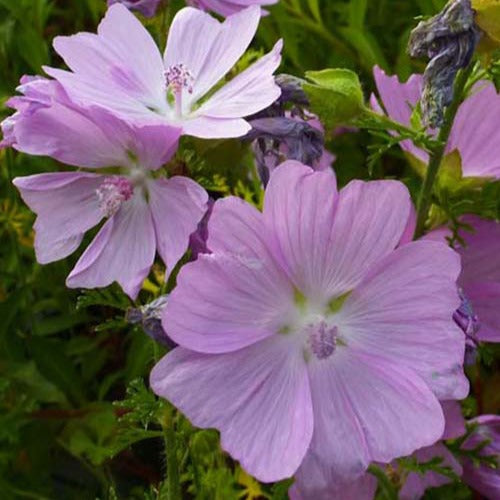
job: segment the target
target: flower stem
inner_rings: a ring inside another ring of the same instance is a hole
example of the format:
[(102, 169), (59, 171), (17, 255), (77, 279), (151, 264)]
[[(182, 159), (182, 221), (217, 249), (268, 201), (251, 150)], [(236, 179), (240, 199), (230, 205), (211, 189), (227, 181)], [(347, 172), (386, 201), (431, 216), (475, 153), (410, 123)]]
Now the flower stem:
[(177, 457), (177, 448), (174, 421), (174, 410), (172, 406), (168, 404), (165, 409), (161, 424), (163, 431), (165, 451), (167, 466), (167, 500), (181, 500), (181, 496), (179, 472)]
[(472, 64), (459, 73), (455, 83), (454, 94), (453, 100), (445, 112), (444, 122), (438, 133), (437, 140), (437, 145), (431, 150), (425, 178), (419, 196), (417, 207), (417, 221), (415, 235), (415, 240), (423, 235), (428, 214), (431, 203), (434, 184), (445, 153), (446, 148), (455, 118), (460, 104), (461, 104), (464, 91), (467, 82), (473, 68)]

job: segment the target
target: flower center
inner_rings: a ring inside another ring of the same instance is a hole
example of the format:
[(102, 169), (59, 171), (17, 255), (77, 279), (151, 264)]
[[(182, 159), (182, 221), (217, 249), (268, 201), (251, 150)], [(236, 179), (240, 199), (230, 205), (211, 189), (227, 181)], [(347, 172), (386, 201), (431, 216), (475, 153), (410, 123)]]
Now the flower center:
[(123, 203), (132, 197), (134, 188), (131, 182), (127, 178), (118, 176), (113, 176), (109, 177), (106, 177), (100, 186), (96, 191), (99, 207), (106, 217), (110, 217), (115, 214)]
[(182, 95), (184, 88), (190, 95), (193, 91), (194, 77), (187, 67), (182, 63), (169, 66), (166, 70), (165, 73), (167, 88), (172, 92), (174, 99), (175, 112), (177, 117), (182, 116)]
[(335, 351), (337, 343), (338, 330), (336, 326), (330, 326), (323, 320), (318, 323), (308, 324), (305, 329), (307, 336), (307, 345), (311, 353), (315, 355), (317, 359), (322, 360), (329, 358)]

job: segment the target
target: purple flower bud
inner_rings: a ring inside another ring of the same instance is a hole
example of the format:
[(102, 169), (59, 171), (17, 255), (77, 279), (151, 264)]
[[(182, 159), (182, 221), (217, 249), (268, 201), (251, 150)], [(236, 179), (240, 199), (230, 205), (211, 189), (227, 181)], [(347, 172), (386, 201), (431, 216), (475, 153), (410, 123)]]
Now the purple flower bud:
[(199, 254), (210, 253), (210, 251), (207, 246), (208, 234), (208, 222), (212, 213), (214, 202), (212, 199), (209, 199), (207, 204), (208, 208), (204, 216), (200, 222), (199, 222), (197, 230), (190, 236), (190, 240), (189, 247), (191, 251), (193, 259), (197, 258)]
[(254, 149), (260, 177), (264, 185), (266, 185), (270, 174), (275, 167), (286, 159), (296, 160), (308, 165), (312, 166), (319, 161), (323, 154), (324, 148), (324, 140), (322, 132), (311, 126), (308, 122), (288, 117), (272, 117), (270, 118), (262, 118), (250, 121), (253, 129), (247, 134), (246, 139), (255, 140)]
[(116, 3), (120, 3), (129, 9), (138, 11), (143, 15), (147, 17), (153, 17), (155, 14), (161, 0), (108, 0), (107, 4), (110, 6)]
[(140, 324), (147, 335), (149, 336), (155, 341), (167, 347), (172, 348), (177, 345), (171, 340), (163, 329), (161, 319), (163, 310), (168, 301), (168, 295), (162, 295), (148, 304), (141, 306), (138, 308), (130, 308), (126, 314), (126, 321), (132, 324)]
[(474, 313), (471, 302), (466, 297), (462, 288), (458, 288), (458, 292), (461, 300), (462, 301), (460, 307), (455, 311), (453, 318), (455, 322), (462, 330), (466, 336), (466, 343), (465, 364), (470, 365), (475, 364), (476, 360), (477, 344), (478, 343), (477, 334), (481, 326), (478, 316)]
[(457, 71), (469, 65), (480, 36), (479, 32), (474, 23), (474, 12), (471, 6), (470, 0), (453, 0), (437, 15), (425, 21), (420, 22), (411, 33), (408, 46), (408, 52), (413, 57), (428, 57), (430, 61), (424, 73), (424, 86), (421, 98), (422, 117), (425, 124), (435, 128), (443, 124), (444, 109), (453, 101), (453, 86)]

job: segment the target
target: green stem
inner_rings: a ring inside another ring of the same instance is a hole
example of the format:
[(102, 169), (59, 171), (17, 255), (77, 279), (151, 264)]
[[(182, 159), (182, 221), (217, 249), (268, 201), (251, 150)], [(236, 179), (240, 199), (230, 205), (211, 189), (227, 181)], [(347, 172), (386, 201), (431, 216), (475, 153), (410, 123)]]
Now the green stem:
[(437, 145), (431, 151), (425, 178), (419, 196), (417, 207), (417, 221), (415, 235), (416, 239), (423, 235), (431, 203), (434, 184), (445, 153), (446, 146), (450, 135), (456, 114), (461, 103), (466, 84), (473, 68), (473, 64), (460, 72), (455, 82), (454, 97), (452, 102), (445, 112), (444, 122), (437, 136)]
[(167, 466), (167, 500), (181, 500), (181, 494), (179, 472), (177, 457), (177, 448), (174, 421), (174, 409), (170, 405), (166, 406), (164, 415), (161, 422), (163, 430), (164, 441)]

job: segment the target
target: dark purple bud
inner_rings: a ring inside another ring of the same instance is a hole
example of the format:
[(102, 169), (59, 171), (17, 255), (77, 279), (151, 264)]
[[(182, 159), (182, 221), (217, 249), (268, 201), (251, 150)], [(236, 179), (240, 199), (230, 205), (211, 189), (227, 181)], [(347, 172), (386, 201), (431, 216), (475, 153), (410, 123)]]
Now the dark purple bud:
[(208, 222), (212, 212), (214, 204), (213, 200), (209, 198), (207, 211), (202, 219), (199, 223), (197, 229), (190, 237), (189, 247), (190, 247), (193, 259), (197, 258), (199, 254), (210, 253), (210, 251), (207, 246), (208, 234)]
[(308, 165), (313, 166), (318, 162), (324, 152), (324, 139), (321, 131), (313, 127), (306, 121), (288, 117), (258, 118), (251, 121), (252, 129), (247, 135), (245, 139), (255, 140), (254, 149), (259, 172), (262, 182), (266, 185), (271, 171), (280, 163), (287, 159), (296, 160)]
[(458, 291), (461, 301), (461, 305), (454, 313), (453, 318), (455, 322), (462, 330), (466, 336), (466, 345), (465, 364), (468, 365), (475, 364), (476, 360), (476, 354), (478, 341), (476, 337), (481, 325), (478, 316), (474, 313), (472, 305), (465, 295), (463, 289), (459, 288)]
[(467, 67), (470, 63), (481, 33), (474, 23), (474, 14), (470, 0), (453, 0), (447, 4), (439, 14), (425, 21), (421, 21), (411, 33), (408, 46), (408, 52), (413, 57), (426, 57), (430, 59), (424, 74), (424, 86), (421, 98), (421, 110), (424, 124), (433, 127), (439, 127), (443, 124), (444, 110), (452, 102), (454, 81), (458, 70)]
[(162, 295), (148, 304), (142, 306), (138, 308), (130, 308), (126, 314), (126, 321), (132, 324), (140, 324), (147, 335), (157, 342), (167, 347), (172, 348), (176, 346), (176, 345), (167, 335), (163, 329), (161, 319), (163, 310), (168, 301), (168, 295)]
[(275, 81), (281, 90), (281, 95), (279, 99), (279, 103), (290, 103), (299, 106), (309, 106), (309, 101), (302, 87), (304, 81), (301, 79), (291, 75), (285, 74), (280, 74), (275, 77)]

